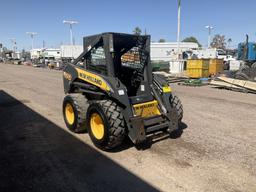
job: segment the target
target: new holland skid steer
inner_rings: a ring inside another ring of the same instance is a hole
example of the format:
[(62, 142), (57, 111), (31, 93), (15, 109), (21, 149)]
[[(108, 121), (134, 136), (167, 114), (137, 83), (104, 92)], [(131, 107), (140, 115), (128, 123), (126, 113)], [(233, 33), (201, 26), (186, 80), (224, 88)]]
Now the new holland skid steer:
[(155, 74), (152, 74), (152, 68), (150, 64), (150, 36), (145, 36), (115, 33), (104, 33), (98, 35), (90, 36), (84, 38), (84, 52), (73, 62), (65, 67), (63, 75), (64, 84), (64, 88), (66, 95), (63, 102), (63, 114), (66, 125), (73, 132), (82, 132), (87, 130), (92, 141), (96, 146), (104, 150), (111, 149), (121, 144), (127, 134), (131, 140), (135, 145), (144, 142), (149, 134), (162, 131), (161, 132), (169, 134), (178, 129), (183, 116), (183, 112), (182, 105), (178, 97), (173, 94), (171, 89), (165, 79)]

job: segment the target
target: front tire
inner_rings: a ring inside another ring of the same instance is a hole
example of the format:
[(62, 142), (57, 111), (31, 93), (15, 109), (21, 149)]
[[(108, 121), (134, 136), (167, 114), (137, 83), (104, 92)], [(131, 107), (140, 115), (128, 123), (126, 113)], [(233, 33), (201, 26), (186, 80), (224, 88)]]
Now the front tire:
[(85, 132), (86, 130), (86, 116), (87, 110), (89, 105), (87, 100), (84, 95), (80, 94), (69, 94), (71, 95), (66, 95), (63, 102), (63, 115), (65, 123), (68, 129), (73, 132), (78, 133)]
[(96, 101), (92, 102), (88, 109), (87, 114), (86, 123), (89, 135), (94, 145), (99, 148), (103, 150), (107, 150), (112, 149), (120, 145), (122, 142), (125, 136), (125, 123), (124, 118), (122, 114), (121, 109), (116, 103), (110, 100), (103, 100), (101, 101)]

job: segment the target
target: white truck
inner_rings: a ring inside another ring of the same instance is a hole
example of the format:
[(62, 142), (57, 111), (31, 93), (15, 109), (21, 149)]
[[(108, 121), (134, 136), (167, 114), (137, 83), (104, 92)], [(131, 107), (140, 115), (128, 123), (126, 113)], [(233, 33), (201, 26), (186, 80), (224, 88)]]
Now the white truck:
[(226, 59), (227, 57), (227, 55), (225, 51), (221, 49), (200, 49), (196, 50), (193, 50), (192, 55), (191, 57), (195, 57), (199, 59), (215, 59), (213, 58), (222, 59)]
[(231, 55), (227, 55), (225, 51), (221, 49), (199, 49), (197, 50), (193, 50), (191, 56), (190, 54), (190, 58), (207, 59), (215, 59), (215, 58), (219, 59), (223, 59), (224, 61), (224, 63), (232, 61), (233, 61), (237, 60)]

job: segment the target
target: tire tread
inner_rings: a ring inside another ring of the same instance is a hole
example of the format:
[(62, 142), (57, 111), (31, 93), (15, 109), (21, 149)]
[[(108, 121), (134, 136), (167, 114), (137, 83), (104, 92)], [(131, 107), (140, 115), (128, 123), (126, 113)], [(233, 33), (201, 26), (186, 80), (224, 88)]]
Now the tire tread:
[(109, 122), (109, 139), (107, 143), (104, 147), (102, 148), (106, 150), (111, 149), (118, 146), (123, 142), (125, 135), (126, 130), (125, 127), (124, 119), (121, 108), (113, 101), (109, 100), (101, 100), (103, 101), (98, 101), (98, 104), (101, 105), (101, 106), (103, 110), (106, 115)]
[(179, 123), (181, 123), (183, 116), (183, 106), (179, 98), (174, 94), (172, 94), (172, 96), (170, 98), (170, 103), (172, 107), (177, 109), (178, 115)]
[(72, 132), (79, 133), (85, 132), (86, 128), (86, 116), (87, 110), (89, 106), (89, 104), (85, 96), (81, 94), (70, 94), (65, 97), (70, 97), (70, 98), (73, 102), (75, 109), (77, 112), (77, 117), (76, 126), (75, 124), (74, 129), (71, 129), (69, 128)]

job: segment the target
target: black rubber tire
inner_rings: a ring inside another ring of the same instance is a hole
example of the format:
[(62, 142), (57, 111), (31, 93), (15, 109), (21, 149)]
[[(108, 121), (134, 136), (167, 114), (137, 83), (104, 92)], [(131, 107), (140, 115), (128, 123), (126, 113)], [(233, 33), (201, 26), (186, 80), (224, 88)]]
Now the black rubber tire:
[[(89, 106), (89, 104), (85, 96), (81, 94), (68, 94), (70, 95), (66, 95), (63, 102), (63, 115), (65, 123), (68, 129), (73, 132), (78, 133), (86, 132), (86, 118), (87, 110)], [(71, 105), (73, 108), (75, 116), (75, 119), (73, 124), (69, 124), (66, 118), (65, 111), (65, 107), (67, 104), (67, 103), (71, 104)]]
[(256, 62), (252, 64), (251, 69), (251, 76), (253, 81), (256, 81)]
[[(87, 114), (86, 123), (88, 132), (91, 139), (94, 145), (99, 148), (103, 150), (107, 150), (112, 149), (118, 146), (122, 143), (124, 139), (126, 134), (125, 121), (120, 107), (114, 102), (110, 100), (102, 100), (100, 101), (95, 101), (91, 103), (88, 109)], [(90, 124), (91, 115), (96, 112), (97, 113), (98, 113), (103, 121), (104, 125), (104, 134), (102, 139), (98, 139), (93, 135)]]
[(242, 72), (238, 71), (235, 75), (235, 79), (246, 80), (250, 80), (250, 77), (246, 74)]
[(250, 68), (250, 66), (249, 66), (245, 64), (246, 65), (243, 65), (240, 69), (240, 71), (244, 71)]
[(173, 93), (172, 94), (170, 98), (170, 103), (173, 108), (177, 108), (176, 109), (178, 113), (178, 121), (180, 126), (183, 116), (183, 106), (179, 98)]

